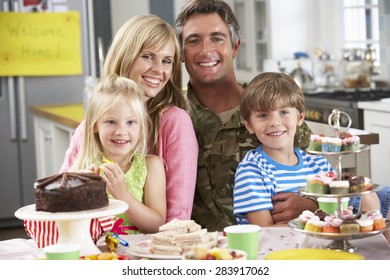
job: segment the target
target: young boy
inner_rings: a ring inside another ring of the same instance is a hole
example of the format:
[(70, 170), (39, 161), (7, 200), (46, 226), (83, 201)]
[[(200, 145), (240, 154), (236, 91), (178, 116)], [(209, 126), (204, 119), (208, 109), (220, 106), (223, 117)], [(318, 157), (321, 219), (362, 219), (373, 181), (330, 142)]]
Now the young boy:
[(238, 166), (235, 176), (235, 184), (233, 193), (234, 199), (234, 211), (238, 224), (256, 224), (262, 226), (269, 226), (274, 224), (270, 211), (273, 209), (272, 196), (282, 192), (297, 192), (299, 188), (305, 185), (307, 175), (333, 171), (332, 167), (325, 157), (307, 154), (298, 148), (294, 148), (294, 136), (298, 127), (304, 122), (305, 103), (303, 93), (296, 83), (290, 76), (280, 73), (262, 73), (255, 77), (246, 88), (240, 102), (240, 111), (246, 127), (250, 133), (254, 134), (262, 144), (257, 148), (248, 152)]

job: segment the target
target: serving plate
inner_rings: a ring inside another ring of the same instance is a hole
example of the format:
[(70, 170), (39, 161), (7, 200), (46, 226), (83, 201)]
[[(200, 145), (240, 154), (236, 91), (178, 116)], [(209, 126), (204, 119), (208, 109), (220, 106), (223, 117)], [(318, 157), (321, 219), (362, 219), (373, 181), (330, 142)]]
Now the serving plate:
[(350, 233), (335, 233), (313, 232), (308, 231), (298, 228), (299, 219), (294, 219), (289, 222), (288, 225), (290, 228), (296, 231), (307, 235), (313, 237), (322, 239), (333, 240), (334, 242), (329, 245), (328, 248), (338, 250), (352, 252), (356, 250), (357, 248), (349, 243), (348, 240), (361, 239), (371, 237), (378, 234), (382, 233), (385, 231), (390, 229), (390, 220), (386, 220), (386, 228), (380, 230), (368, 232)]
[(358, 153), (370, 149), (370, 147), (369, 145), (361, 144), (357, 150), (353, 151), (347, 151), (333, 152), (329, 152), (317, 151), (306, 149), (306, 152), (311, 154), (318, 155), (345, 155), (349, 154)]
[(324, 194), (307, 192), (306, 190), (306, 186), (302, 187), (298, 190), (299, 193), (303, 195), (315, 197), (325, 197), (332, 198), (353, 197), (358, 196), (370, 193), (379, 191), (381, 188), (381, 186), (377, 184), (372, 184), (372, 186), (371, 190), (367, 190), (362, 192), (357, 192), (342, 194)]
[(364, 256), (354, 253), (324, 249), (300, 248), (302, 249), (293, 249), (283, 250), (272, 252), (264, 256), (264, 260), (364, 260)]
[[(126, 249), (125, 253), (136, 257), (149, 259), (170, 260), (181, 260), (183, 259), (183, 255), (168, 255), (154, 254), (150, 252), (150, 247), (152, 240), (150, 239), (138, 242)], [(224, 248), (228, 247), (227, 246), (227, 238), (223, 236), (218, 236), (217, 247)], [(145, 252), (140, 252), (143, 251)]]

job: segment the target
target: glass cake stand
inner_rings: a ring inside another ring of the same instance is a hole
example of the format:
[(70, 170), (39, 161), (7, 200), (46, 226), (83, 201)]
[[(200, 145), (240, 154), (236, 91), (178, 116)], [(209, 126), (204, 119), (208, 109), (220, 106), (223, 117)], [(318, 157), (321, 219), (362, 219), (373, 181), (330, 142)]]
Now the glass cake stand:
[(386, 220), (386, 228), (380, 230), (368, 232), (362, 232), (351, 234), (331, 233), (315, 232), (311, 232), (303, 230), (298, 228), (298, 224), (299, 220), (295, 219), (288, 223), (289, 227), (294, 230), (305, 234), (312, 237), (330, 240), (334, 241), (328, 245), (326, 249), (331, 249), (341, 251), (346, 251), (352, 253), (358, 249), (357, 246), (353, 246), (349, 241), (350, 240), (366, 238), (382, 233), (385, 231), (390, 229), (390, 220)]
[[(362, 232), (350, 234), (333, 233), (313, 232), (306, 231), (298, 228), (299, 219), (294, 219), (288, 223), (289, 227), (297, 231), (313, 237), (324, 239), (333, 240), (333, 242), (326, 248), (330, 249), (353, 252), (358, 248), (349, 243), (348, 240), (359, 239), (370, 237), (381, 233), (390, 228), (390, 221), (386, 219), (386, 228), (382, 230), (367, 232)], [(302, 187), (299, 191), (300, 194), (308, 196), (316, 197), (320, 197), (337, 198), (338, 205), (337, 212), (337, 216), (342, 219), (342, 214), (341, 199), (345, 197), (350, 197), (359, 196), (373, 192), (377, 192), (381, 189), (381, 185), (373, 184), (371, 190), (367, 190), (362, 192), (349, 193), (343, 194), (323, 194), (313, 193), (307, 192), (305, 187)]]
[(58, 228), (59, 237), (58, 239), (58, 243), (76, 243), (81, 245), (80, 254), (81, 256), (97, 254), (101, 253), (101, 252), (92, 240), (90, 233), (90, 225), (91, 219), (115, 215), (125, 212), (129, 206), (124, 201), (110, 199), (108, 206), (96, 209), (90, 210), (70, 212), (57, 212), (55, 213), (35, 210), (35, 204), (28, 205), (19, 209), (15, 212), (15, 216), (19, 219), (23, 220), (42, 221), (55, 221)]
[(317, 155), (322, 155), (333, 156), (335, 159), (335, 171), (337, 178), (337, 180), (341, 180), (342, 172), (342, 164), (341, 157), (345, 155), (353, 154), (363, 152), (361, 151), (366, 151), (370, 149), (370, 145), (360, 144), (358, 149), (353, 151), (349, 151), (331, 152), (315, 151), (306, 149), (308, 150), (305, 151), (310, 154)]

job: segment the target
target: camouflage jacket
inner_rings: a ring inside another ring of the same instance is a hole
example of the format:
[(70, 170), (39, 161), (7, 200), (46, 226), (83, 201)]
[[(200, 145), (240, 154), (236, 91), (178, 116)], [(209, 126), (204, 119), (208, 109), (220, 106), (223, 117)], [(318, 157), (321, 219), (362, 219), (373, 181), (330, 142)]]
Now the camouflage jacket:
[[(260, 144), (254, 134), (249, 134), (241, 120), (240, 113), (238, 109), (226, 123), (222, 123), (218, 116), (210, 111), (201, 104), (188, 84), (187, 96), (189, 103), (189, 113), (193, 123), (199, 146), (197, 177), (192, 215), (192, 218), (203, 227), (211, 231), (223, 231), (224, 227), (231, 225), (236, 224), (236, 220), (233, 214), (233, 197), (234, 175), (239, 162), (249, 150), (254, 149)], [(302, 148), (306, 148), (309, 144), (309, 139), (311, 131), (305, 122), (297, 132), (295, 139), (296, 145)]]

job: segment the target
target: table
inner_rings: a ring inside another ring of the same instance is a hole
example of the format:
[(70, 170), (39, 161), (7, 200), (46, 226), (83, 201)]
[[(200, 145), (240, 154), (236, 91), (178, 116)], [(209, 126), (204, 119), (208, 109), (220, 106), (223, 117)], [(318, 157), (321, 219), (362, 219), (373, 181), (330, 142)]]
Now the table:
[[(262, 260), (269, 253), (280, 250), (303, 248), (325, 248), (333, 241), (311, 237), (293, 230), (287, 227), (262, 227), (260, 234), (259, 247), (259, 260)], [(10, 240), (0, 241), (0, 259), (15, 260), (31, 260), (45, 257), (42, 249), (37, 248), (34, 241), (30, 239), (15, 238)], [(368, 238), (353, 240), (348, 241), (352, 244), (358, 247), (356, 253), (363, 255), (366, 260), (390, 260), (390, 246), (382, 234), (379, 234)], [(131, 244), (129, 245), (150, 239), (150, 234), (140, 234), (136, 235), (122, 235), (121, 237)], [(102, 251), (108, 251), (102, 238), (97, 244)], [(126, 247), (118, 245), (118, 253), (122, 253), (126, 251)]]
[[(315, 238), (295, 231), (287, 227), (262, 227), (259, 242), (259, 259), (262, 260), (266, 254), (279, 250), (299, 248), (325, 248), (333, 241)], [(0, 241), (0, 259), (17, 260), (24, 260), (41, 258), (45, 257), (42, 250), (37, 248), (34, 241), (30, 239), (22, 239), (18, 238), (4, 241)], [(358, 247), (356, 253), (363, 255), (366, 260), (390, 260), (390, 246), (382, 234), (379, 234), (368, 238), (354, 240), (348, 241), (352, 244)], [(146, 234), (140, 234), (138, 235), (132, 235), (120, 236), (124, 239), (131, 245), (142, 241), (150, 239), (150, 235)], [(99, 248), (103, 251), (107, 250), (102, 238), (98, 243)], [(118, 244), (118, 253), (125, 252), (126, 248)]]

